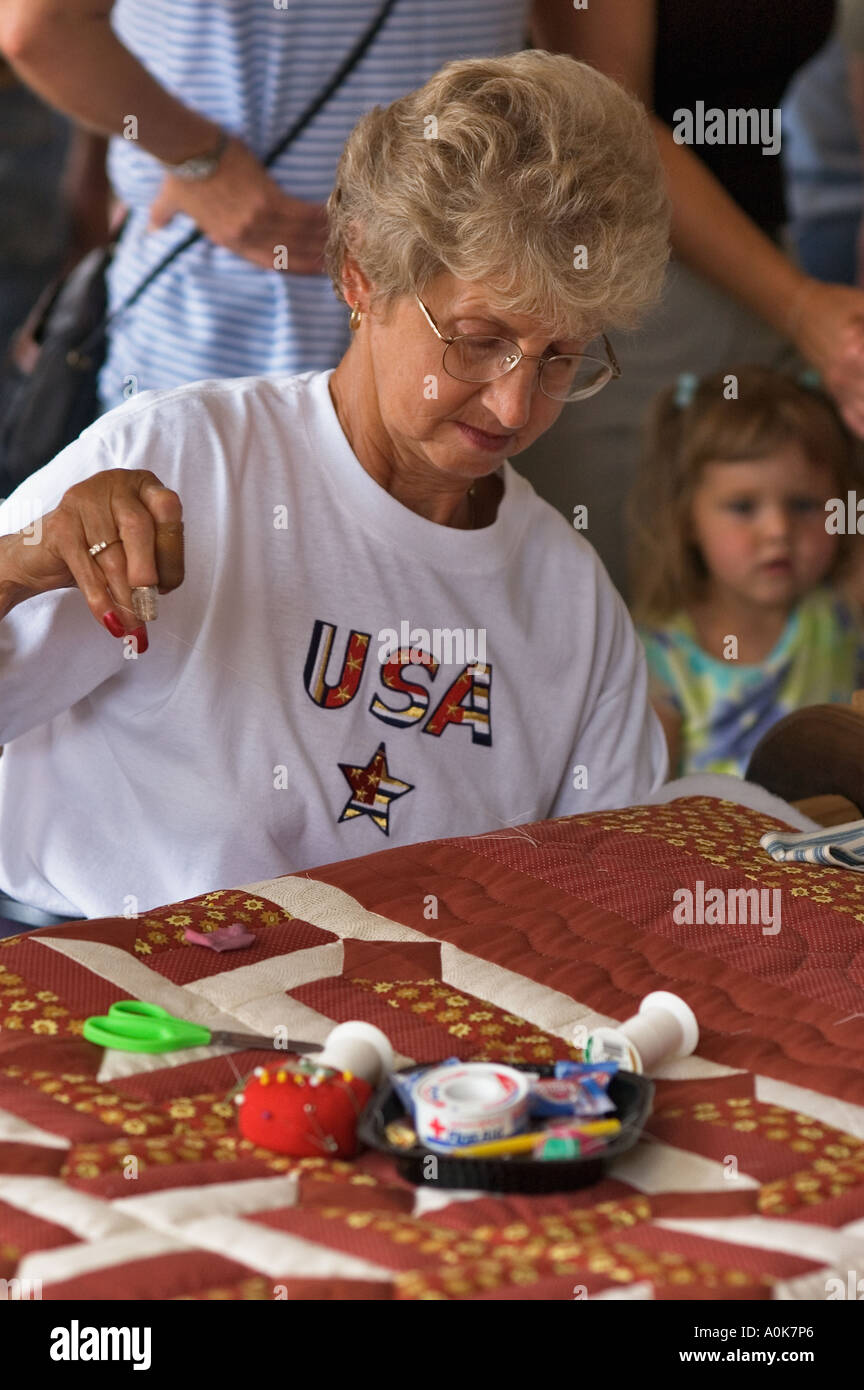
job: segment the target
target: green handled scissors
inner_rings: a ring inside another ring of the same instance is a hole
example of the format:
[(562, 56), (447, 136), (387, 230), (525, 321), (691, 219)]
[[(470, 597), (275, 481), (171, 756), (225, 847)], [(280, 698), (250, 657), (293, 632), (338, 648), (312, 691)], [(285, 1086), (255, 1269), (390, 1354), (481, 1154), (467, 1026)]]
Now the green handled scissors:
[[(137, 1000), (122, 1000), (111, 1005), (107, 1016), (91, 1016), (84, 1022), (83, 1033), (85, 1039), (100, 1046), (132, 1052), (161, 1053), (190, 1047), (222, 1045), (266, 1051), (276, 1049), (277, 1042), (264, 1036), (223, 1031), (212, 1031), (203, 1026), (179, 1019), (157, 1005)], [(308, 1053), (322, 1050), (323, 1044), (279, 1039), (278, 1048), (282, 1052)]]

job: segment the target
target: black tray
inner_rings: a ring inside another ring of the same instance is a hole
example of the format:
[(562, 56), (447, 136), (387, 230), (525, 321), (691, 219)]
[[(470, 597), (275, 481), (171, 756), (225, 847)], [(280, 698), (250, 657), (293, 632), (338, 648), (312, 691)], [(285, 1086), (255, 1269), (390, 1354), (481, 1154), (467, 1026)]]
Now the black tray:
[[(436, 1153), (420, 1145), (401, 1150), (388, 1142), (385, 1132), (386, 1125), (407, 1113), (389, 1077), (371, 1099), (360, 1120), (358, 1134), (363, 1143), (394, 1158), (400, 1175), (415, 1184), (430, 1183), (446, 1188), (531, 1193), (562, 1191), (590, 1185), (600, 1180), (609, 1164), (636, 1145), (652, 1106), (654, 1084), (643, 1076), (620, 1069), (610, 1083), (608, 1093), (617, 1108), (614, 1117), (621, 1121), (622, 1129), (602, 1152), (575, 1159), (541, 1160), (529, 1155), (515, 1155), (505, 1158), (468, 1158)], [(545, 1078), (554, 1075), (554, 1068), (547, 1065), (513, 1064), (517, 1070), (537, 1073)], [(401, 1070), (408, 1072), (416, 1070), (415, 1064)], [(431, 1157), (437, 1161), (434, 1165), (426, 1163)]]

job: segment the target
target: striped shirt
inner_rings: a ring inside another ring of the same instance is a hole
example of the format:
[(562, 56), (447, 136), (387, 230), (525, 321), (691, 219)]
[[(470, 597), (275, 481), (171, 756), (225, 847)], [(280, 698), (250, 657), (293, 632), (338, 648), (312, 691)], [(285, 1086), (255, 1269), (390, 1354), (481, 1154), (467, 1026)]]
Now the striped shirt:
[[(105, 410), (137, 392), (207, 378), (324, 369), (336, 365), (347, 344), (347, 315), (328, 278), (264, 269), (204, 239), (180, 255), (112, 328), (99, 387)], [(381, 0), (328, 0), (326, 6), (288, 0), (278, 9), (274, 0), (116, 0), (111, 23), (119, 38), (171, 94), (243, 140), (261, 160), (319, 93), (376, 15)], [(384, 105), (422, 84), (447, 61), (461, 57), (502, 55), (525, 47), (529, 0), (399, 0), (365, 57), (293, 145), (268, 172), (285, 191), (305, 201), (324, 202), (329, 194), (342, 146), (361, 113), (377, 104)], [(131, 294), (156, 264), (195, 227), (191, 219), (178, 213), (162, 230), (146, 234), (149, 209), (165, 176), (161, 165), (134, 140), (114, 137), (109, 151), (109, 173), (114, 189), (131, 214), (107, 279), (111, 310)]]

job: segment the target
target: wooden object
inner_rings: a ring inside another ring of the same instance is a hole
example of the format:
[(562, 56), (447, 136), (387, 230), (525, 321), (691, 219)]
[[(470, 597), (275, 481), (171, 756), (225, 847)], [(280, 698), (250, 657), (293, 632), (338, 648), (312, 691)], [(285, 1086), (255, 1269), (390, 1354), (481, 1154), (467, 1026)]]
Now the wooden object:
[(795, 711), (777, 722), (762, 738), (752, 755), (744, 776), (791, 803), (822, 825), (831, 825), (864, 818), (864, 691), (856, 691), (850, 705), (817, 705)]
[(864, 818), (861, 809), (843, 796), (821, 795), (797, 800), (792, 804), (805, 815), (825, 827), (844, 824)]

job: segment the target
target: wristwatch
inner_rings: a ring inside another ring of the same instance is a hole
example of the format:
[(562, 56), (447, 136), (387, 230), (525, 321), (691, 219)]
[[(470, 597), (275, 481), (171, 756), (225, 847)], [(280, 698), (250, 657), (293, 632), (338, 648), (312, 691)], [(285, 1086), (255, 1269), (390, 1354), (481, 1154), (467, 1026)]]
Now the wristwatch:
[(217, 145), (213, 150), (205, 154), (191, 157), (178, 164), (170, 164), (160, 161), (168, 173), (184, 181), (193, 182), (205, 180), (215, 173), (230, 137), (222, 131)]

